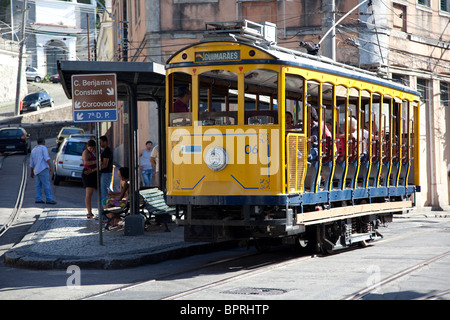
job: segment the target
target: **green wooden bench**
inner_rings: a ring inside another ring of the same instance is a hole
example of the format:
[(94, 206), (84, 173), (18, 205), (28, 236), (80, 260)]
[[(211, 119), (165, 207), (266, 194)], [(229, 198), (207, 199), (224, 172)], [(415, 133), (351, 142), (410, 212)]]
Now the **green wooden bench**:
[(153, 217), (155, 222), (164, 224), (166, 229), (164, 230), (169, 233), (168, 223), (172, 222), (172, 215), (177, 214), (176, 209), (167, 205), (165, 201), (163, 192), (155, 187), (151, 189), (139, 190), (140, 198), (143, 202), (143, 208), (148, 212), (148, 216), (143, 212), (141, 212), (145, 217), (148, 224)]

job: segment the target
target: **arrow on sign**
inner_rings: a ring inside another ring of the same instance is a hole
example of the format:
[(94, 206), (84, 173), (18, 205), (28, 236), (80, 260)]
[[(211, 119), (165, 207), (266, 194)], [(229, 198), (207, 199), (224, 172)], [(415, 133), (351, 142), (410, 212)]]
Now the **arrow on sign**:
[(83, 113), (77, 113), (76, 116), (76, 120), (79, 121), (83, 120), (84, 116)]
[(114, 89), (112, 88), (107, 88), (107, 95), (114, 95)]
[(76, 100), (74, 107), (76, 109), (82, 108), (81, 107), (81, 103), (77, 101)]

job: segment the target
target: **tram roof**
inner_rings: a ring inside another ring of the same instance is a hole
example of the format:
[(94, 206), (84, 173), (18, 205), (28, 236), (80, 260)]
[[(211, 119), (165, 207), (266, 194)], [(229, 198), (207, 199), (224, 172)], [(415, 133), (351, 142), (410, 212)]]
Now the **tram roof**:
[[(267, 60), (267, 63), (273, 63), (290, 65), (321, 72), (329, 73), (357, 80), (368, 82), (406, 92), (414, 95), (421, 96), (419, 92), (401, 84), (396, 83), (391, 80), (379, 77), (376, 73), (356, 67), (344, 64), (322, 56), (317, 56), (291, 49), (281, 47), (264, 41), (260, 42), (249, 41), (245, 36), (241, 36), (224, 36), (218, 39), (205, 39), (201, 42), (189, 45), (173, 54), (168, 60), (166, 66), (170, 65), (169, 61), (178, 54), (191, 47), (202, 45), (202, 47), (209, 42), (212, 44), (219, 42), (239, 43), (243, 45), (247, 45), (263, 51), (272, 56), (275, 60)], [(188, 66), (188, 63), (182, 63), (178, 65)], [(231, 64), (240, 62), (228, 62)], [(198, 65), (198, 63), (192, 63), (192, 65)], [(260, 64), (263, 61), (259, 60)]]
[(137, 95), (135, 98), (139, 101), (150, 101), (156, 98), (163, 99), (165, 96), (165, 70), (163, 65), (152, 62), (117, 62), (95, 61), (58, 61), (58, 71), (63, 88), (67, 97), (72, 100), (72, 75), (78, 75), (116, 73), (117, 79), (117, 95), (119, 100), (129, 100), (128, 85), (135, 84)]
[(316, 71), (330, 73), (358, 80), (365, 81), (389, 87), (406, 92), (419, 96), (421, 95), (419, 92), (412, 89), (399, 83), (396, 83), (388, 79), (382, 78), (376, 75), (376, 73), (338, 62), (323, 56), (316, 56), (292, 50), (281, 48), (277, 46), (269, 47), (266, 51), (276, 57), (278, 60), (285, 61), (285, 63)]

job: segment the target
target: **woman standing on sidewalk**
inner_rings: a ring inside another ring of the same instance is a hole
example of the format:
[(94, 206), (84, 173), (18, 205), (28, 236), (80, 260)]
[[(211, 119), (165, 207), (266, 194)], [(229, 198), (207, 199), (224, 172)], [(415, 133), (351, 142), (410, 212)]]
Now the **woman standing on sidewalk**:
[(95, 152), (96, 148), (96, 144), (95, 140), (89, 140), (85, 149), (82, 154), (82, 158), (84, 167), (82, 174), (82, 178), (84, 186), (86, 190), (85, 199), (85, 203), (87, 210), (87, 218), (91, 219), (95, 218), (92, 212), (92, 198), (94, 191), (97, 187), (97, 177), (96, 173), (97, 167), (97, 157)]

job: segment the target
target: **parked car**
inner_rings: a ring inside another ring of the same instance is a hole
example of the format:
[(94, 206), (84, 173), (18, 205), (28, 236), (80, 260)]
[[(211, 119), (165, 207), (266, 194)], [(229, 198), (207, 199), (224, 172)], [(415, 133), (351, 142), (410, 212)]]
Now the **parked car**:
[(50, 76), (49, 79), (52, 83), (58, 83), (60, 82), (60, 78), (59, 74), (57, 74)]
[(25, 72), (27, 80), (30, 81), (41, 82), (43, 78), (44, 80), (45, 75), (41, 73), (35, 68), (31, 67), (27, 67)]
[(30, 135), (26, 131), (23, 127), (8, 127), (0, 129), (0, 152), (4, 153), (7, 152), (14, 152), (18, 151), (22, 152), (26, 154), (31, 151)]
[(70, 137), (64, 139), (59, 149), (55, 148), (51, 150), (58, 153), (57, 154), (54, 161), (54, 166), (53, 181), (54, 185), (59, 185), (60, 181), (67, 179), (81, 179), (83, 167), (82, 154), (89, 140), (88, 138), (74, 138)]
[(49, 107), (54, 107), (54, 102), (50, 95), (46, 92), (44, 91), (40, 91), (42, 92), (38, 92), (32, 93), (26, 96), (25, 97), (22, 101), (21, 108), (21, 113), (24, 111), (38, 111), (42, 107), (48, 106)]
[(96, 140), (96, 138), (95, 134), (73, 134), (68, 137), (76, 138), (80, 138), (91, 139)]
[(68, 126), (70, 127), (63, 127), (57, 135), (56, 144), (58, 149), (64, 139), (74, 134), (83, 134), (85, 133), (84, 129), (72, 126)]

